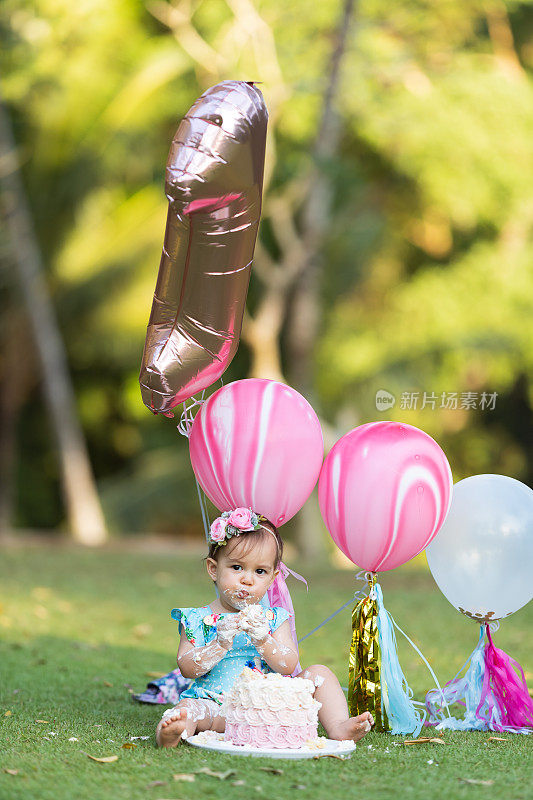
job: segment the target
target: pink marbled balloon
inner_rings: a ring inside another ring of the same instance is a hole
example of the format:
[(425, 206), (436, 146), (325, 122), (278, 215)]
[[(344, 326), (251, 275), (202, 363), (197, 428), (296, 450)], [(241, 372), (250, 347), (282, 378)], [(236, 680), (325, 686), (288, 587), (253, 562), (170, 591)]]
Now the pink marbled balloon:
[(220, 389), (203, 404), (194, 421), (189, 440), (191, 463), (198, 481), (214, 505), (222, 511), (242, 507), (249, 507), (268, 518), (277, 526), (294, 516), (307, 500), (317, 482), (323, 459), (323, 442), (321, 426), (315, 412), (306, 400), (292, 388), (275, 381), (256, 379), (247, 379), (228, 384)]
[(319, 481), (319, 503), (325, 523), (335, 543), (356, 565), (373, 572), (392, 569), (404, 563), (425, 549), (435, 536), (444, 522), (451, 502), (452, 482), (451, 470), (444, 452), (430, 436), (415, 427), (401, 423), (383, 421), (359, 426), (341, 438), (332, 449), (324, 462)]

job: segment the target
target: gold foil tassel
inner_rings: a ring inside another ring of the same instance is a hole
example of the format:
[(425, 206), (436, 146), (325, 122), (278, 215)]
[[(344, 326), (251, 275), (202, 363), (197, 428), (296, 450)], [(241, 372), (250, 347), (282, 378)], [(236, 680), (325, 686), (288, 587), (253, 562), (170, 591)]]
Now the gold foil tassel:
[(368, 710), (374, 718), (376, 731), (385, 732), (390, 730), (385, 710), (382, 706), (382, 691), (386, 691), (386, 687), (381, 687), (381, 656), (377, 623), (378, 617), (377, 601), (372, 590), (377, 578), (376, 574), (370, 572), (367, 577), (369, 584), (369, 594), (357, 603), (352, 614), (352, 636), (349, 659), (349, 684), (348, 703), (351, 716), (357, 716)]

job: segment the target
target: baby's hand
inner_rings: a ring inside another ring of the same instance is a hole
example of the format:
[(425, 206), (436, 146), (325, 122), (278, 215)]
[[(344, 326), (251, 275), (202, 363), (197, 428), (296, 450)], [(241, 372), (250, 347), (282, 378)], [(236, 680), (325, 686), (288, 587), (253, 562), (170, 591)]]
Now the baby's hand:
[(217, 622), (217, 641), (222, 648), (229, 649), (232, 647), (233, 641), (240, 628), (239, 614), (232, 615), (221, 617)]
[(270, 626), (265, 614), (263, 607), (259, 605), (249, 606), (240, 613), (241, 621), (241, 629), (249, 635), (253, 645), (255, 646), (262, 645), (270, 632)]

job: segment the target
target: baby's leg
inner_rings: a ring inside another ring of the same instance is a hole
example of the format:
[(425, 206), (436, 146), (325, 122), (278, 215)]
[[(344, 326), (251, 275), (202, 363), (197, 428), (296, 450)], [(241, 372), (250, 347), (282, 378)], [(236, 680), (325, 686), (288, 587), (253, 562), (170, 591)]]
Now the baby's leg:
[(156, 741), (159, 747), (174, 747), (180, 744), (181, 740), (204, 730), (214, 730), (218, 732), (223, 732), (225, 728), (225, 719), (219, 715), (220, 706), (212, 700), (204, 699), (184, 699), (173, 708), (165, 712), (156, 730)]
[(314, 681), (316, 688), (314, 697), (322, 704), (319, 714), (319, 719), (329, 738), (336, 740), (348, 740), (359, 741), (370, 730), (374, 721), (370, 713), (366, 712), (356, 717), (350, 717), (344, 693), (337, 678), (331, 670), (321, 665), (313, 665), (302, 672), (299, 676)]

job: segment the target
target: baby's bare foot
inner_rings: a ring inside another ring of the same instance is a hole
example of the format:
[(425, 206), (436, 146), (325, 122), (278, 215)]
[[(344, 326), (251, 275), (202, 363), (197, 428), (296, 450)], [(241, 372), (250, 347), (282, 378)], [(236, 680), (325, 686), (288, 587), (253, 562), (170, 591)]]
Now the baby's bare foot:
[(370, 730), (374, 722), (372, 715), (368, 712), (364, 712), (363, 714), (356, 717), (352, 717), (347, 720), (336, 725), (329, 733), (330, 738), (338, 740), (352, 740), (356, 742), (363, 738)]
[(159, 724), (156, 734), (156, 741), (159, 747), (174, 747), (180, 744), (183, 734), (185, 739), (187, 735), (186, 729), (187, 727), (187, 714), (186, 709), (177, 709), (170, 715), (162, 720)]

